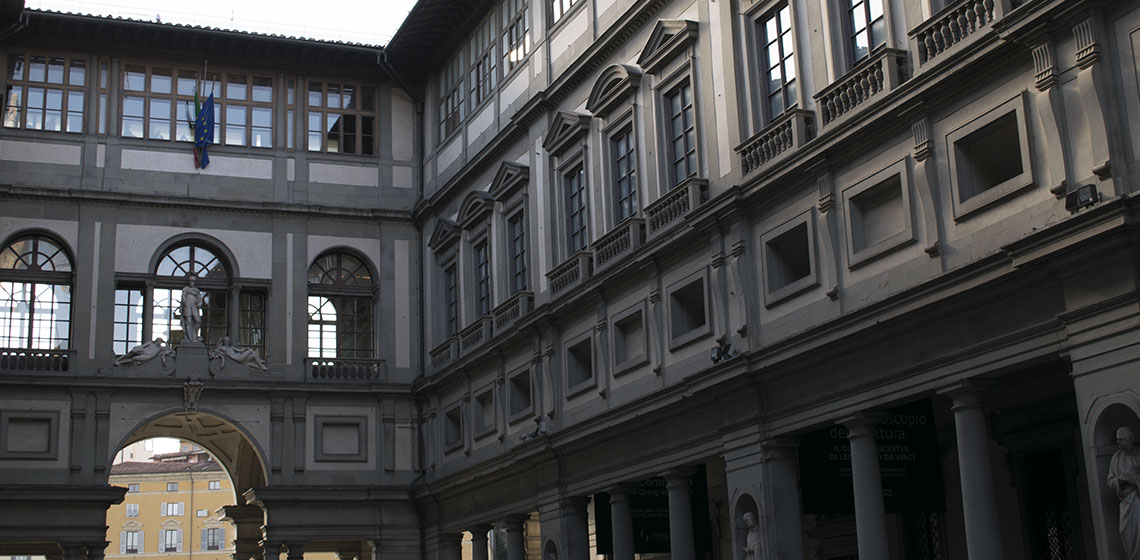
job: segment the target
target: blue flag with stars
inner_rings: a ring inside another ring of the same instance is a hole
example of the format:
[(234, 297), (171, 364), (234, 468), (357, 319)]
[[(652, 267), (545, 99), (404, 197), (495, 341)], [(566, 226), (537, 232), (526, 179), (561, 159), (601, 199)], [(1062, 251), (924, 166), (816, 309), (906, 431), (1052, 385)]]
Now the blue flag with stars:
[(197, 168), (206, 168), (209, 162), (207, 148), (213, 143), (214, 135), (214, 109), (215, 105), (213, 93), (212, 92), (199, 110), (194, 124), (195, 154), (195, 164)]

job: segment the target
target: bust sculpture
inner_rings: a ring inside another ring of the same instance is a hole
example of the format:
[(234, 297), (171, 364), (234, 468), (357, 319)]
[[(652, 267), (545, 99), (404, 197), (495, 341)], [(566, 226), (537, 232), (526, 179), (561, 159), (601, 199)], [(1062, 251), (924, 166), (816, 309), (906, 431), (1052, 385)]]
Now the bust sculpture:
[(183, 340), (189, 342), (198, 342), (201, 322), (201, 309), (203, 305), (203, 293), (195, 286), (196, 274), (189, 274), (188, 279), (188, 286), (183, 288), (180, 308), (181, 317), (180, 321), (184, 335)]
[(1135, 444), (1135, 435), (1129, 427), (1120, 427), (1116, 432), (1118, 449), (1112, 457), (1108, 474), (1108, 485), (1116, 494), (1119, 501), (1119, 531), (1126, 560), (1140, 560), (1140, 496), (1137, 489), (1140, 484), (1140, 451)]
[(746, 539), (746, 545), (743, 550), (745, 560), (759, 560), (761, 556), (761, 552), (759, 526), (753, 513), (747, 511), (743, 516), (743, 522), (747, 530)]
[(256, 352), (250, 348), (233, 346), (229, 336), (224, 336), (217, 344), (212, 356), (228, 358), (246, 366), (265, 372), (269, 371), (266, 362), (258, 356)]

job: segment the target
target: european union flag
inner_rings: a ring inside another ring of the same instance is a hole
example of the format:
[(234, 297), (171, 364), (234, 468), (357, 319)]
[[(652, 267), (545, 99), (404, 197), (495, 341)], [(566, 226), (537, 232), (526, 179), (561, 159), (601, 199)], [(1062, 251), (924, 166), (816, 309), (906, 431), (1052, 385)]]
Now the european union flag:
[(207, 149), (213, 142), (214, 136), (214, 97), (212, 92), (197, 113), (194, 127), (195, 149), (196, 155), (195, 162), (197, 168), (206, 168), (209, 162), (208, 158)]

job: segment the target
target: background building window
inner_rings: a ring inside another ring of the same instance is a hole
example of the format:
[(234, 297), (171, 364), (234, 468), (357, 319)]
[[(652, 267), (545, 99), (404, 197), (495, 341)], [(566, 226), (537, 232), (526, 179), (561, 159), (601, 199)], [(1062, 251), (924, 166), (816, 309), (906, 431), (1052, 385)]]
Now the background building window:
[(503, 43), (502, 48), (503, 61), (502, 66), (504, 74), (508, 73), (524, 60), (530, 49), (529, 12), (527, 0), (502, 0), (501, 8), (503, 15), (504, 28), (502, 34)]
[(797, 104), (796, 95), (796, 70), (793, 58), (794, 50), (790, 6), (784, 4), (761, 19), (758, 25), (761, 51), (763, 88), (766, 99), (766, 109), (769, 122)]
[(375, 87), (344, 83), (309, 81), (307, 101), (308, 110), (307, 145), (308, 151), (369, 155), (376, 155), (376, 108), (377, 96)]
[(464, 88), (463, 79), (463, 58), (461, 54), (454, 57), (444, 70), (440, 77), (439, 104), (439, 137), (441, 141), (445, 139), (458, 129), (465, 116)]
[(511, 294), (527, 289), (526, 235), (525, 213), (521, 210), (509, 218), (507, 223), (510, 263), (509, 261), (510, 284)]
[(308, 357), (339, 358), (373, 358), (373, 280), (371, 270), (358, 258), (345, 252), (331, 252), (318, 257), (310, 267), (308, 284), (309, 288)]
[(867, 57), (869, 53), (885, 43), (885, 24), (882, 0), (851, 0), (848, 10), (848, 15), (852, 63), (856, 63)]
[(216, 480), (210, 480), (212, 481), (208, 481), (208, 489), (211, 490), (219, 490), (220, 488), (220, 481)]
[(137, 518), (139, 514), (139, 504), (126, 504), (126, 517), (131, 518)]
[(667, 93), (665, 97), (667, 112), (668, 151), (670, 164), (670, 174), (671, 186), (674, 186), (697, 173), (695, 114), (691, 83), (685, 82)]
[(611, 151), (616, 217), (616, 222), (620, 222), (636, 214), (638, 209), (635, 147), (632, 127), (627, 127), (611, 138)]
[(84, 95), (86, 80), (86, 61), (68, 57), (27, 54), (10, 54), (6, 78), (6, 89), (3, 127), (76, 133), (83, 133)]
[(182, 529), (166, 529), (162, 531), (162, 537), (161, 550), (164, 552), (182, 552)]
[(178, 483), (176, 482), (168, 482), (166, 485), (166, 491), (169, 492), (174, 492), (178, 491)]
[(128, 485), (128, 493), (138, 493), (139, 491), (139, 484), (135, 483), (132, 483)]
[(142, 538), (142, 531), (124, 531), (121, 535), (121, 548), (120, 553), (125, 554), (136, 554), (141, 552)]
[(0, 348), (39, 349), (69, 349), (72, 278), (72, 267), (70, 259), (59, 243), (42, 235), (28, 235), (11, 240), (0, 252)]
[[(184, 503), (179, 502), (177, 503), (162, 503), (161, 506), (162, 516), (182, 516), (184, 513)], [(174, 482), (169, 484), (175, 484)]]
[(224, 528), (208, 528), (203, 530), (203, 549), (209, 551), (221, 550), (223, 548), (224, 532)]
[(566, 210), (568, 238), (568, 256), (586, 248), (588, 242), (587, 221), (587, 206), (583, 164), (578, 164), (570, 171), (563, 175), (563, 180), (567, 204)]

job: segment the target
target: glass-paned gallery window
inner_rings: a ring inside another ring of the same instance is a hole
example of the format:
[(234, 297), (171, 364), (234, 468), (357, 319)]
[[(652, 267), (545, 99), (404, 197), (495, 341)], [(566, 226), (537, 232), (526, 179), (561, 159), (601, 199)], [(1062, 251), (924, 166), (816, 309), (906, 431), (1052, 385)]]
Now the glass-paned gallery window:
[(5, 100), (3, 122), (5, 128), (77, 133), (83, 132), (85, 87), (87, 82), (87, 63), (84, 58), (18, 52), (9, 54), (5, 78)]
[(576, 4), (581, 0), (548, 0), (550, 8), (550, 24), (552, 25), (557, 22)]
[(510, 263), (510, 290), (511, 294), (527, 289), (526, 227), (524, 211), (520, 210), (508, 219), (507, 224), (508, 243)]
[(8, 242), (0, 252), (0, 348), (23, 349), (63, 350), (69, 349), (71, 315), (72, 261), (61, 244), (46, 236), (34, 234), (18, 237)]
[(498, 21), (496, 12), (491, 11), (475, 30), (469, 41), (469, 50), (470, 56), (469, 75), (470, 99), (472, 112), (486, 100), (490, 98), (497, 85), (498, 64), (496, 22)]
[(588, 243), (587, 206), (584, 168), (581, 163), (562, 176), (566, 202), (568, 256), (586, 248)]
[(374, 285), (372, 272), (360, 258), (345, 252), (329, 252), (318, 257), (310, 267), (308, 275), (308, 357), (313, 358), (345, 358), (368, 359), (373, 358), (373, 303)]
[(635, 153), (635, 146), (632, 126), (625, 128), (610, 138), (611, 171), (614, 191), (615, 209), (615, 223), (619, 223), (632, 216), (638, 212), (637, 188)]
[(439, 121), (439, 140), (444, 140), (457, 130), (465, 117), (464, 86), (463, 74), (464, 70), (462, 52), (450, 61), (440, 76), (438, 113)]
[(445, 288), (446, 321), (447, 333), (448, 337), (458, 334), (459, 326), (457, 273), (454, 263), (444, 270)]
[(195, 118), (201, 104), (213, 93), (215, 99), (214, 118), (214, 144), (272, 148), (274, 85), (272, 76), (260, 76), (244, 72), (210, 72), (206, 74), (199, 70), (166, 66), (128, 63), (123, 66), (121, 136), (157, 140), (192, 142)]
[(530, 51), (531, 45), (529, 18), (528, 0), (502, 0), (500, 9), (503, 15), (502, 46), (502, 53), (503, 59), (502, 68), (504, 75), (511, 71), (524, 60)]
[(307, 137), (307, 150), (317, 152), (376, 155), (376, 112), (377, 95), (375, 87), (349, 83), (335, 82), (309, 81), (306, 102), (308, 108)]
[(261, 356), (265, 356), (265, 329), (266, 295), (263, 288), (240, 285), (232, 276), (230, 266), (216, 249), (196, 242), (173, 245), (159, 256), (153, 275), (120, 279), (115, 298), (113, 349), (117, 355), (125, 354), (132, 348), (147, 341), (160, 339), (174, 347), (187, 338), (183, 328), (183, 297), (192, 279), (201, 296), (199, 339), (212, 348), (225, 336), (230, 335), (238, 345), (252, 348)]
[(491, 310), (491, 277), (489, 248), (487, 240), (484, 240), (474, 246), (473, 251), (476, 305), (476, 316), (489, 315)]
[(882, 0), (851, 0), (848, 10), (848, 30), (851, 48), (851, 64), (857, 63), (868, 56), (871, 52), (885, 44), (885, 20)]
[(665, 96), (667, 115), (668, 152), (670, 161), (670, 175), (671, 185), (674, 186), (697, 173), (697, 146), (695, 124), (695, 113), (692, 89), (690, 82), (685, 82), (668, 92)]
[(791, 10), (788, 4), (783, 4), (762, 18), (758, 23), (759, 47), (762, 53), (761, 58), (763, 88), (766, 99), (766, 117), (768, 122), (778, 117), (788, 109), (796, 105), (796, 70), (793, 58), (794, 52), (794, 40), (791, 29)]

